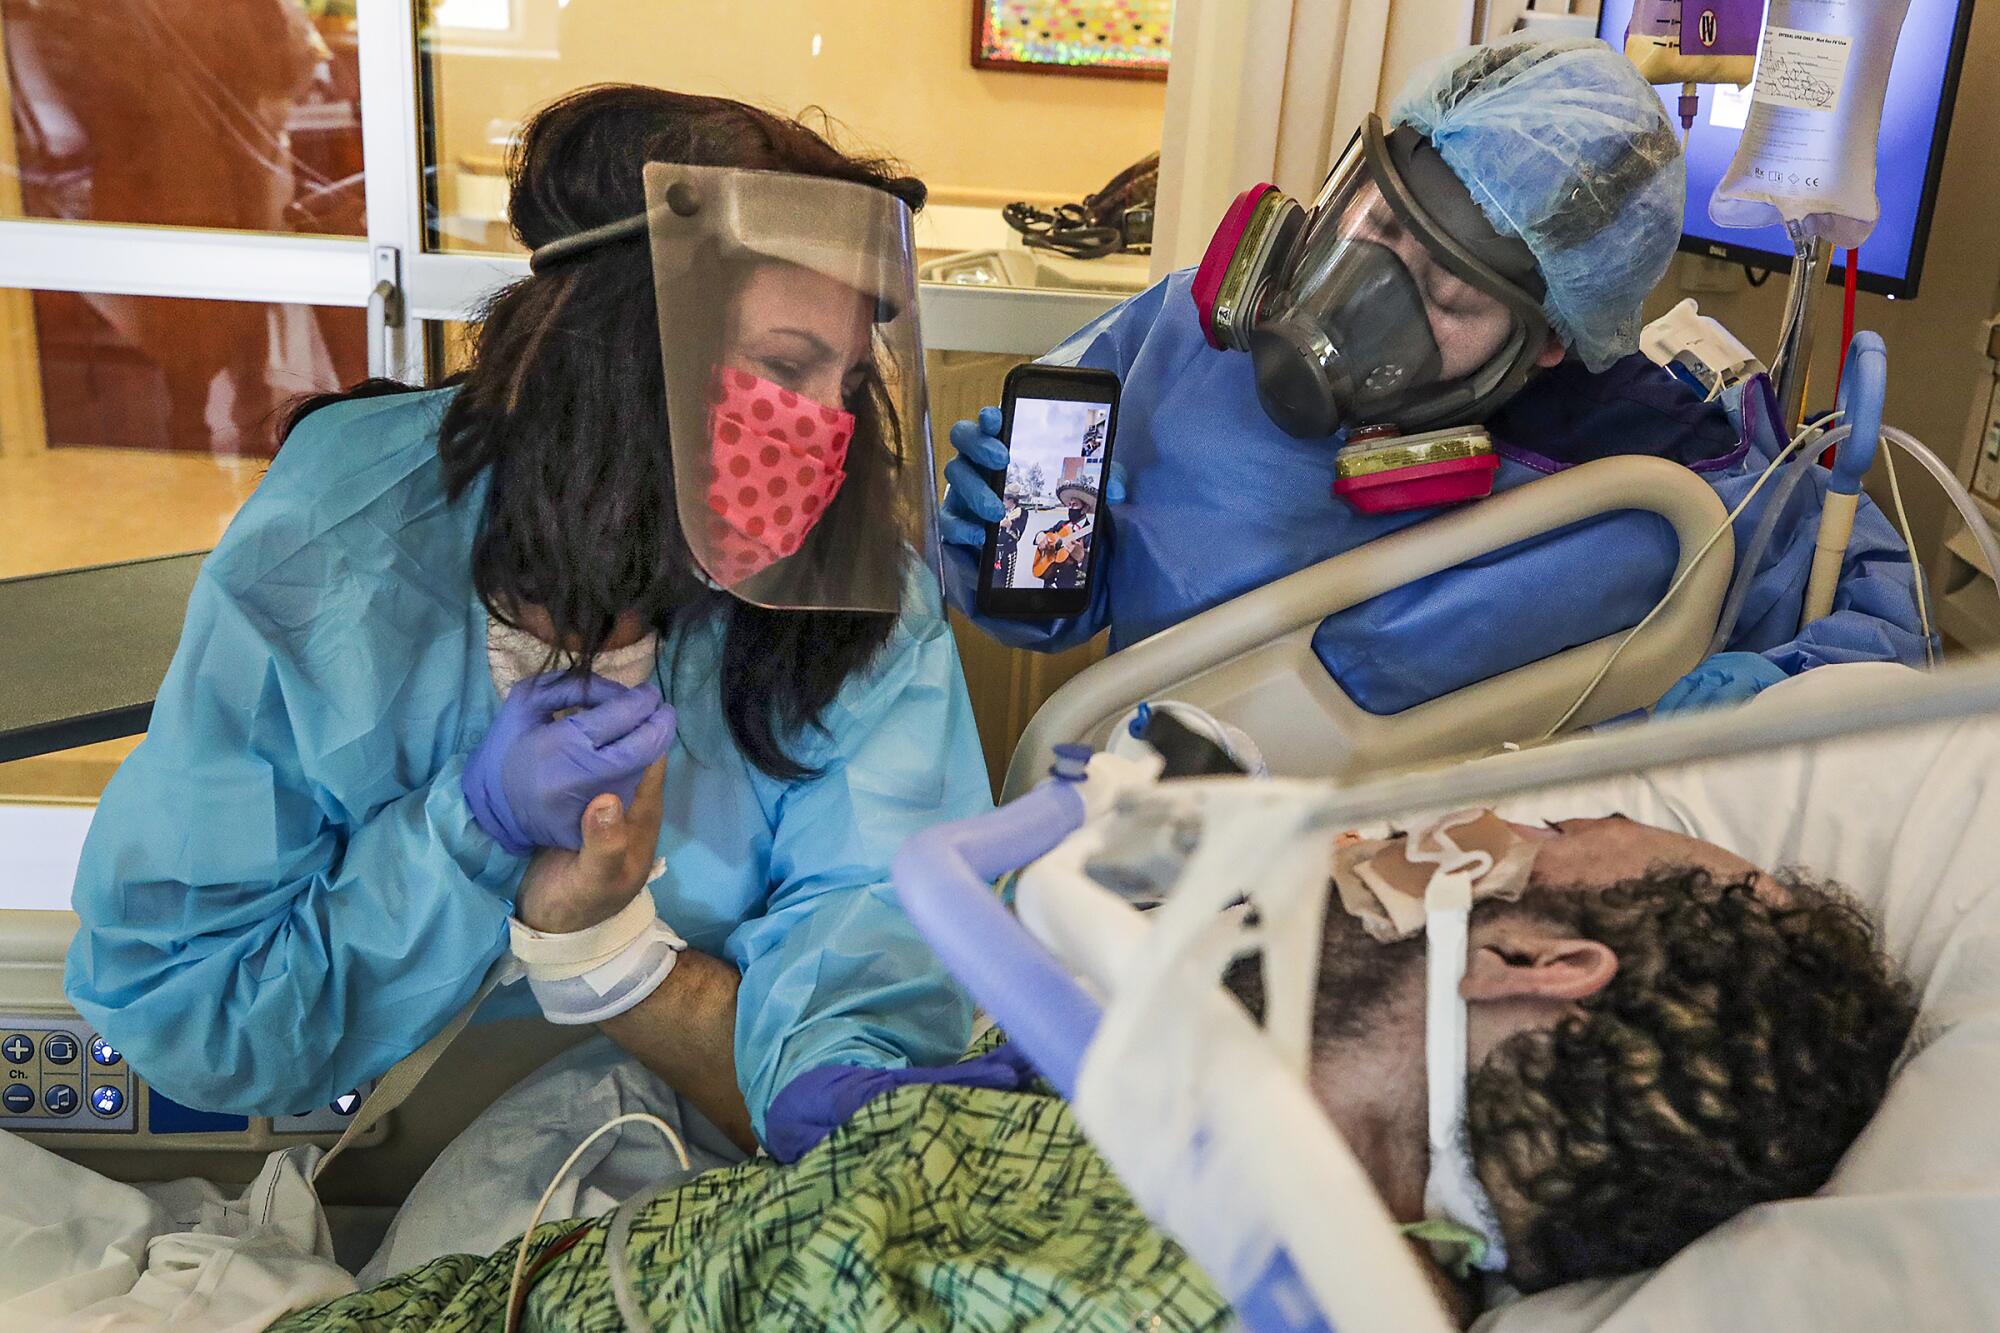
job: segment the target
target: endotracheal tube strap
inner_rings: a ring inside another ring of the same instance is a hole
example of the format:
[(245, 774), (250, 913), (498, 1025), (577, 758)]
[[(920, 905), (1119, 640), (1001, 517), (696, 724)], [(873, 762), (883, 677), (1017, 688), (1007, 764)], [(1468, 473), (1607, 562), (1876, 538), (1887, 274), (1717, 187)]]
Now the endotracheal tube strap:
[[(1426, 890), (1427, 987), (1426, 1030), (1427, 1112), (1430, 1161), (1425, 1190), (1425, 1208), (1431, 1239), (1444, 1240), (1463, 1250), (1459, 1264), (1490, 1272), (1503, 1271), (1507, 1256), (1491, 1204), (1477, 1178), (1464, 1133), (1468, 1057), (1467, 1006), (1460, 989), (1467, 969), (1472, 886), (1476, 877), (1492, 867), (1490, 855), (1458, 848), (1448, 837), (1447, 829), (1478, 815), (1471, 811), (1412, 834), (1405, 854), (1411, 861), (1428, 861), (1437, 865)], [(1438, 1222), (1451, 1223), (1472, 1235), (1464, 1238), (1439, 1235)]]

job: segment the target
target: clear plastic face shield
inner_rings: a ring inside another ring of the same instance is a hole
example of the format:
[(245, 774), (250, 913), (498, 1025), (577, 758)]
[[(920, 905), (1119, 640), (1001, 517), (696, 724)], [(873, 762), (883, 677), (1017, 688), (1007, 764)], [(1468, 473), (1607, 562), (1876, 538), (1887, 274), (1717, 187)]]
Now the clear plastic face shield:
[(890, 612), (899, 609), (914, 564), (939, 577), (934, 485), (916, 301), (911, 212), (897, 197), (867, 185), (788, 173), (653, 163), (644, 172), (680, 522), (692, 555), (710, 581), (748, 603), (768, 608)]
[(1548, 342), (1541, 281), (1525, 244), (1496, 232), (1451, 170), (1420, 135), (1405, 127), (1385, 135), (1379, 120), (1370, 116), (1335, 166), (1310, 211), (1267, 185), (1240, 196), (1207, 251), (1194, 290), (1210, 345), (1252, 354), (1261, 404), (1274, 423), (1295, 436), (1313, 439), (1358, 426), (1389, 425), (1409, 432), (1479, 420), (1523, 385)]

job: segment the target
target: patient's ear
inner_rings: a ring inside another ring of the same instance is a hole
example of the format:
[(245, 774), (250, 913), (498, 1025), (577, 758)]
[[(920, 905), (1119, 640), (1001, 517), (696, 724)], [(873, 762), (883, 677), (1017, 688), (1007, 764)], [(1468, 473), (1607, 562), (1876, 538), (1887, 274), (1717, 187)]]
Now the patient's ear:
[(1561, 362), (1567, 354), (1567, 349), (1560, 335), (1551, 330), (1545, 345), (1535, 362), (1536, 366), (1542, 368), (1549, 368)]
[(1469, 1001), (1497, 1001), (1517, 999), (1576, 1001), (1597, 994), (1614, 978), (1618, 967), (1617, 955), (1609, 946), (1594, 940), (1516, 935), (1490, 938), (1472, 950), (1460, 994)]

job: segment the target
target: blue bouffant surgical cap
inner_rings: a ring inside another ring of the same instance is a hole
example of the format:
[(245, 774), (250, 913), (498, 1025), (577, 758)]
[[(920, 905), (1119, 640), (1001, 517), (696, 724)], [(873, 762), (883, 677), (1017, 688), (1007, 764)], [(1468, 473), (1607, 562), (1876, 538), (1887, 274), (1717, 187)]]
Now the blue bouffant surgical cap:
[(1394, 106), (1392, 120), (1425, 134), (1498, 230), (1521, 239), (1531, 250), (1547, 286), (1545, 309), (1551, 325), (1592, 371), (1601, 370), (1637, 349), (1643, 301), (1665, 272), (1681, 233), (1685, 194), (1681, 147), (1659, 97), (1624, 57), (1596, 39), (1512, 42), (1459, 50), (1420, 69)]

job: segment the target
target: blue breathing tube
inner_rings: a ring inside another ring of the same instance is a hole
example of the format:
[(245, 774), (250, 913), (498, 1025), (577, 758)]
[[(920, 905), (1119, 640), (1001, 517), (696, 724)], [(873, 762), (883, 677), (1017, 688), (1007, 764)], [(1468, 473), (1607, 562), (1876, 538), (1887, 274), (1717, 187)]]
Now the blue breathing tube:
[[(1847, 356), (1836, 405), (1841, 415), (1834, 434), (1838, 449), (1828, 494), (1855, 499), (1879, 449), (1886, 391), (1887, 353), (1879, 333), (1864, 330), (1856, 332)], [(1780, 516), (1787, 512), (1797, 486), (1814, 465), (1819, 450), (1802, 447), (1769, 484), (1762, 513), (1748, 543), (1739, 552), (1738, 569), (1708, 651), (1710, 656), (1727, 650), (1743, 611), (1744, 599), (1768, 549)], [(1743, 411), (1756, 410), (1759, 405), (1746, 389)], [(1779, 436), (1783, 448), (1781, 423), (1773, 423)]]
[(1842, 421), (1827, 438), (1835, 457), (1821, 511), (1810, 574), (1801, 612), (1801, 627), (1833, 612), (1841, 570), (1850, 541), (1864, 478), (1881, 447), (1883, 406), (1886, 389), (1887, 355), (1879, 335), (1866, 331), (1856, 334), (1844, 364), (1837, 405)]
[(1855, 332), (1847, 357), (1837, 400), (1842, 423), (1851, 428), (1847, 438), (1838, 445), (1829, 492), (1851, 496), (1860, 494), (1863, 479), (1874, 463), (1881, 444), (1882, 422), (1886, 394), (1887, 354), (1881, 335), (1867, 330)]

